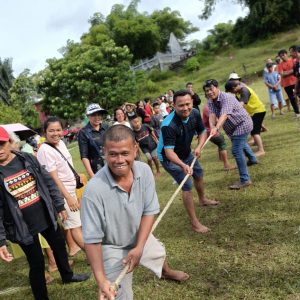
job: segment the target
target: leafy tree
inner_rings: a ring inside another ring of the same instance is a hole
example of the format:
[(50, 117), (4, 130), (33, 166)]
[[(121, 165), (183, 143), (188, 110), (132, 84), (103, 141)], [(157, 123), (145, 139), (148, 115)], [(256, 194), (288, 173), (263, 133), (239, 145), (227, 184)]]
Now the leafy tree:
[(12, 60), (8, 58), (7, 58), (3, 60), (2, 61), (0, 57), (0, 100), (5, 103), (8, 104), (10, 103), (9, 96), (9, 90), (11, 87), (13, 83), (14, 78), (13, 75), (12, 64)]
[(22, 119), (24, 123), (31, 126), (35, 128), (40, 127), (40, 123), (39, 119), (38, 114), (34, 108), (34, 97), (37, 97), (37, 90), (36, 86), (34, 82), (34, 76), (31, 75), (29, 69), (25, 69), (16, 79), (13, 84), (13, 85), (9, 91), (11, 102), (12, 107), (21, 113)]
[(159, 28), (160, 38), (160, 51), (164, 53), (167, 49), (167, 46), (169, 39), (171, 33), (173, 32), (176, 37), (179, 41), (183, 42), (187, 35), (191, 33), (195, 32), (199, 30), (196, 26), (195, 28), (190, 21), (185, 21), (181, 16), (179, 11), (172, 11), (168, 6), (162, 10), (155, 10), (150, 16)]
[(0, 124), (18, 123), (22, 123), (23, 121), (21, 114), (19, 110), (12, 106), (9, 106), (5, 104), (2, 102), (0, 102)]
[(99, 46), (71, 43), (68, 46), (63, 58), (57, 59), (56, 58), (47, 60), (48, 67), (39, 73), (39, 91), (44, 94), (43, 106), (45, 111), (68, 120), (75, 119), (81, 116), (85, 109), (88, 103), (95, 102), (108, 109), (112, 108), (123, 103), (125, 99), (132, 97), (135, 93), (135, 84), (133, 72), (130, 71), (131, 56), (127, 47), (117, 47), (114, 42), (111, 40), (103, 43)]

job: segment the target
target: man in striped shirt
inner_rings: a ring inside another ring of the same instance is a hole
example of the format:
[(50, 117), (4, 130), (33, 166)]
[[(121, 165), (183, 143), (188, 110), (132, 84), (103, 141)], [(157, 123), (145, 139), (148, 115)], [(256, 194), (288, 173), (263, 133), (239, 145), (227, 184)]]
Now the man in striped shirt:
[[(212, 79), (206, 81), (203, 86), (203, 89), (208, 99), (209, 113), (209, 119), (211, 130), (211, 135), (213, 136), (217, 134), (221, 127), (222, 127), (232, 142), (232, 153), (236, 161), (238, 168), (240, 177), (240, 181), (230, 186), (230, 189), (238, 190), (242, 188), (247, 187), (252, 184), (248, 171), (247, 166), (257, 164), (257, 160), (253, 152), (247, 142), (247, 137), (253, 128), (253, 123), (251, 118), (242, 105), (242, 104), (237, 101), (233, 95), (220, 91), (217, 80)], [(244, 155), (245, 154), (248, 159), (247, 164)]]

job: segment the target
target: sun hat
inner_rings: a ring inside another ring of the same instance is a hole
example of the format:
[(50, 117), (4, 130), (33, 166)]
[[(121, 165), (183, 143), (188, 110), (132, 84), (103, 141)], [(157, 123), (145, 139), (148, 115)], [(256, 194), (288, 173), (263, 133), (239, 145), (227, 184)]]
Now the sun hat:
[(88, 116), (94, 113), (99, 112), (102, 114), (106, 114), (108, 113), (107, 110), (104, 109), (100, 107), (100, 105), (96, 103), (91, 103), (93, 104), (89, 104), (86, 109), (86, 115)]
[(228, 79), (231, 80), (239, 80), (242, 78), (236, 73), (232, 73), (230, 74)]

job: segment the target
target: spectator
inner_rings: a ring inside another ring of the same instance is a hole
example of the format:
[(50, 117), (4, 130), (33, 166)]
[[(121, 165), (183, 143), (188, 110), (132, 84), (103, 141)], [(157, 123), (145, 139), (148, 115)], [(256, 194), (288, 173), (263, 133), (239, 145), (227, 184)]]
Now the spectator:
[(87, 106), (86, 112), (89, 122), (86, 126), (81, 129), (78, 135), (78, 141), (81, 159), (89, 177), (93, 177), (96, 172), (103, 167), (104, 163), (103, 157), (103, 135), (105, 131), (108, 127), (106, 124), (102, 124), (102, 116), (108, 112), (99, 106), (99, 104), (94, 103)]
[(160, 105), (160, 112), (164, 119), (167, 115), (169, 115), (168, 111), (167, 110), (167, 106), (163, 99), (164, 99), (164, 96), (159, 96), (161, 97), (158, 97), (156, 102)]
[(121, 107), (119, 107), (114, 110), (114, 119), (115, 123), (112, 125), (124, 125), (130, 128), (131, 128), (130, 124), (127, 120), (127, 117), (124, 111)]
[(4, 128), (0, 126), (0, 144), (1, 148), (0, 165), (0, 212), (2, 221), (0, 223), (0, 258), (7, 262), (13, 261), (13, 257), (9, 252), (6, 245), (6, 240), (18, 243), (24, 252), (30, 267), (29, 276), (30, 283), (34, 298), (35, 300), (45, 299), (49, 299), (44, 275), (45, 271), (45, 266), (43, 254), (38, 236), (39, 232), (46, 239), (53, 251), (54, 255), (63, 283), (67, 283), (83, 281), (88, 279), (90, 275), (84, 274), (73, 274), (68, 262), (68, 257), (65, 245), (65, 241), (61, 233), (57, 223), (57, 214), (65, 222), (67, 218), (63, 199), (54, 181), (48, 173), (37, 161), (34, 156), (27, 153), (18, 152), (11, 150), (11, 142), (8, 134)]
[(201, 105), (201, 100), (198, 94), (196, 94), (193, 90), (193, 84), (192, 82), (188, 82), (186, 85), (186, 89), (189, 91), (192, 96), (193, 104), (193, 108), (198, 109), (196, 110), (200, 111), (199, 108), (200, 103)]
[(155, 102), (153, 104), (153, 109), (154, 113), (151, 118), (151, 122), (150, 125), (155, 131), (157, 137), (159, 137), (160, 133), (160, 127), (163, 120), (163, 117), (160, 112), (160, 107), (159, 103)]

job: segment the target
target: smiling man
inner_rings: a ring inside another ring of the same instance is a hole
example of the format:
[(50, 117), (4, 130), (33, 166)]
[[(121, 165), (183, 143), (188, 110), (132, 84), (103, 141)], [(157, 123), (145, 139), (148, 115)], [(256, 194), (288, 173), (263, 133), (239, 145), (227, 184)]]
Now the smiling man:
[[(154, 217), (159, 211), (159, 205), (155, 188), (155, 184), (152, 172), (149, 166), (143, 162), (135, 161), (136, 154), (138, 149), (132, 130), (123, 125), (116, 125), (109, 128), (104, 135), (104, 151), (107, 164), (88, 182), (83, 196), (81, 213), (83, 233), (85, 244), (86, 254), (90, 262), (99, 290), (99, 299), (104, 299), (104, 295), (108, 299), (124, 299), (129, 300), (133, 298), (132, 289), (132, 271), (139, 263), (154, 272), (157, 276), (182, 282), (188, 279), (188, 274), (170, 269), (166, 261), (166, 254), (164, 246), (150, 233), (154, 221)], [(128, 263), (129, 267), (128, 273), (122, 281), (117, 295), (110, 289), (110, 285), (117, 277), (124, 267), (123, 263)]]
[[(174, 105), (174, 111), (162, 122), (161, 129), (161, 133), (157, 149), (158, 157), (164, 168), (174, 179), (179, 185), (188, 173), (193, 176), (195, 186), (201, 206), (218, 205), (217, 201), (207, 199), (204, 193), (203, 174), (203, 170), (197, 160), (192, 170), (190, 166), (195, 156), (200, 158), (200, 149), (205, 142), (207, 135), (199, 111), (193, 108), (193, 102), (191, 93), (187, 90), (180, 90), (175, 93), (173, 97)], [(196, 215), (193, 201), (192, 190), (192, 182), (189, 178), (182, 188), (183, 201), (189, 216), (193, 230), (200, 233), (206, 233), (210, 229), (200, 223)], [(196, 132), (198, 136), (198, 144), (194, 151), (194, 156), (191, 151), (191, 144)]]

